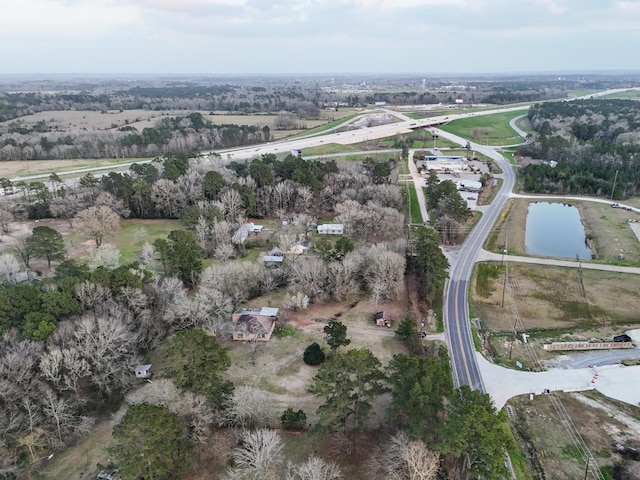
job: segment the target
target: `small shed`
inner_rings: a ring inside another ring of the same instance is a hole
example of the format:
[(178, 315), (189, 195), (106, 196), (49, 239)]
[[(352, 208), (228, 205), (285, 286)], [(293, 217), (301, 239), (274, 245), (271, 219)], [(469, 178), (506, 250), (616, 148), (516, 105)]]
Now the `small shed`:
[(385, 314), (384, 310), (379, 312), (375, 313), (374, 318), (377, 326), (390, 328), (393, 322), (391, 318)]
[(148, 365), (137, 365), (135, 368), (135, 374), (136, 378), (143, 379), (148, 379), (151, 377), (152, 373), (151, 369), (152, 365), (150, 364), (146, 364)]

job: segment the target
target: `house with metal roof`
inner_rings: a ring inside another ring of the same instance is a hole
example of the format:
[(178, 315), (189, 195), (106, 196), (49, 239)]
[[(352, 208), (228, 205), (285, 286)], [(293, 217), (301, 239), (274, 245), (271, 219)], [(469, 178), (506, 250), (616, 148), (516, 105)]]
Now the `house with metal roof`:
[(269, 341), (274, 330), (279, 309), (271, 307), (263, 307), (261, 308), (243, 308), (238, 310), (232, 314), (232, 319), (233, 327), (232, 336), (233, 340), (242, 341), (261, 341), (265, 342)]

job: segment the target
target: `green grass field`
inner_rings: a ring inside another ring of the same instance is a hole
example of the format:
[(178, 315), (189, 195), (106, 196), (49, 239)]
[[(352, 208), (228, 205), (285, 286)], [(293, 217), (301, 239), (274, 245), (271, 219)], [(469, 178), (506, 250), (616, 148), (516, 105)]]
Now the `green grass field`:
[(306, 148), (302, 152), (303, 156), (312, 156), (332, 154), (343, 153), (356, 152), (362, 150), (361, 146), (357, 144), (344, 145), (336, 143), (327, 143), (327, 144)]
[(607, 99), (628, 99), (635, 100), (640, 99), (640, 90), (628, 90), (626, 91), (612, 94), (603, 96), (598, 98)]
[[(113, 234), (105, 236), (104, 242), (114, 244), (121, 252), (120, 263), (125, 264), (137, 260), (145, 242), (153, 243), (156, 238), (166, 238), (171, 231), (176, 229), (183, 228), (182, 222), (178, 220), (167, 220), (125, 219), (121, 221), (121, 229)], [(87, 240), (87, 238), (74, 233), (74, 243), (79, 244)]]
[(440, 127), (443, 130), (472, 140), (477, 143), (491, 145), (510, 145), (520, 143), (522, 139), (509, 125), (509, 121), (516, 117), (522, 116), (522, 112), (518, 111), (472, 117), (454, 120), (447, 124)]
[[(366, 158), (371, 158), (377, 161), (386, 161), (390, 159), (395, 159), (399, 162), (399, 153), (384, 152), (384, 153), (368, 152), (364, 154), (351, 154), (353, 155), (345, 154), (342, 158), (343, 161), (351, 162), (356, 161), (362, 161)], [(401, 170), (399, 173), (403, 173)]]
[(422, 224), (423, 222), (419, 204), (417, 194), (414, 183), (412, 182), (408, 184), (409, 198), (409, 202), (411, 218), (411, 224)]

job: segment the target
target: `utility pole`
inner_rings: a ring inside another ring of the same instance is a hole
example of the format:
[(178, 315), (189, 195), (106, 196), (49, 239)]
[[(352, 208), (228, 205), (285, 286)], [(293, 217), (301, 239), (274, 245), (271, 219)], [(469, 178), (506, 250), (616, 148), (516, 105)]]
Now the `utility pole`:
[(616, 170), (614, 178), (614, 181), (611, 193), (610, 200), (613, 200), (614, 193), (617, 180), (618, 172), (618, 170)]
[(503, 250), (503, 262), (505, 263), (505, 276), (503, 284), (502, 300), (501, 307), (504, 307), (505, 293), (506, 289), (506, 285), (508, 281), (508, 261), (505, 261), (505, 255), (504, 255), (507, 251), (508, 247), (508, 240), (509, 226), (507, 222), (506, 236), (505, 241), (505, 246)]
[(587, 457), (587, 462), (585, 472), (584, 480), (586, 480), (589, 470), (590, 457)]

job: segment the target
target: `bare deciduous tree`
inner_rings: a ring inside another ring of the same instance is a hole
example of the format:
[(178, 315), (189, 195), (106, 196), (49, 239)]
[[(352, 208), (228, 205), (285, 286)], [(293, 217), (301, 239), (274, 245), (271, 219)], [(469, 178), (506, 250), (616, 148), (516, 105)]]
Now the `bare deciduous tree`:
[(353, 200), (344, 200), (346, 201), (335, 205), (336, 217), (336, 222), (343, 223), (347, 232), (365, 239), (373, 235), (379, 239), (389, 239), (397, 237), (399, 232), (403, 229), (404, 217), (397, 209), (382, 206), (375, 201), (368, 201), (365, 205)]
[(80, 212), (76, 215), (76, 219), (79, 223), (81, 228), (89, 235), (93, 238), (96, 244), (96, 248), (100, 247), (104, 235), (110, 232), (114, 232), (118, 230), (120, 225), (120, 216), (113, 210), (109, 206), (104, 206), (90, 207)]
[(177, 315), (181, 323), (180, 327), (200, 327), (215, 331), (222, 324), (228, 321), (233, 310), (231, 300), (228, 296), (216, 289), (201, 286), (196, 293), (188, 297), (182, 297), (177, 303)]
[(244, 206), (240, 195), (235, 189), (228, 189), (222, 194), (220, 199), (223, 206), (223, 212), (227, 221), (232, 223), (236, 223), (239, 217), (244, 216)]
[(115, 245), (108, 243), (102, 243), (100, 247), (90, 252), (86, 263), (89, 268), (94, 269), (101, 267), (108, 269), (114, 269), (119, 266), (121, 253), (119, 249)]
[(2, 239), (4, 234), (9, 232), (9, 225), (11, 221), (13, 221), (14, 217), (12, 213), (4, 209), (0, 209), (0, 240)]
[(302, 463), (295, 465), (289, 463), (287, 467), (288, 472), (285, 480), (337, 480), (343, 478), (343, 476), (338, 465), (332, 462), (327, 462), (320, 458), (315, 456), (312, 456)]
[(153, 282), (147, 285), (145, 290), (149, 298), (149, 306), (153, 311), (155, 316), (168, 323), (172, 323), (179, 317), (178, 308), (179, 304), (186, 295), (186, 290), (181, 280), (174, 277), (155, 277)]
[(120, 289), (118, 297), (119, 303), (136, 315), (146, 310), (149, 302), (148, 296), (139, 288), (129, 286), (125, 286)]
[(327, 270), (323, 262), (318, 258), (304, 258), (297, 262), (293, 262), (289, 264), (289, 285), (294, 289), (307, 295), (311, 301), (322, 297), (326, 294)]
[(369, 471), (373, 479), (388, 480), (432, 480), (437, 478), (440, 460), (439, 454), (428, 449), (424, 442), (410, 437), (404, 431), (393, 435), (389, 441), (382, 446), (375, 449), (369, 460)]
[(182, 213), (186, 204), (186, 198), (180, 186), (169, 180), (165, 179), (160, 179), (151, 185), (151, 197), (157, 210), (163, 214), (166, 218), (178, 218)]
[(235, 388), (232, 395), (224, 406), (223, 423), (227, 425), (244, 428), (253, 428), (268, 425), (272, 419), (274, 412), (271, 399), (268, 393), (263, 390), (249, 386), (240, 386)]
[(140, 256), (141, 261), (148, 267), (154, 267), (156, 262), (156, 253), (155, 248), (150, 242), (145, 242)]
[(0, 254), (0, 281), (14, 282), (16, 274), (22, 270), (22, 264), (13, 254), (9, 253)]
[(231, 258), (235, 257), (236, 253), (234, 246), (230, 243), (219, 243), (216, 247), (214, 251), (214, 258), (224, 263)]
[(298, 210), (302, 212), (307, 213), (312, 209), (313, 203), (313, 193), (309, 187), (305, 186), (300, 186), (297, 190), (297, 206)]
[(288, 230), (283, 230), (278, 236), (277, 242), (280, 249), (284, 252), (289, 252), (292, 248), (292, 247), (298, 243), (298, 235), (296, 232)]
[(25, 448), (29, 455), (32, 464), (39, 458), (41, 451), (47, 444), (45, 432), (42, 428), (35, 428), (34, 430), (23, 436), (16, 439), (16, 443), (17, 445)]
[(96, 315), (104, 311), (107, 305), (111, 302), (112, 298), (111, 290), (103, 285), (93, 283), (87, 280), (77, 284), (74, 290), (83, 311), (93, 310)]
[(207, 238), (207, 236), (211, 229), (209, 224), (206, 218), (202, 215), (198, 217), (195, 227), (195, 230), (198, 241), (203, 249)]
[(394, 252), (378, 247), (373, 247), (367, 252), (365, 278), (365, 282), (373, 300), (376, 304), (377, 302), (397, 298), (403, 287), (406, 260), (404, 256)]
[(332, 298), (336, 300), (341, 301), (358, 292), (359, 288), (357, 279), (364, 259), (361, 252), (349, 252), (341, 262), (330, 262), (327, 267), (328, 272), (327, 279), (328, 284), (327, 288)]
[(27, 269), (30, 268), (30, 261), (33, 256), (34, 252), (34, 247), (31, 242), (27, 242), (27, 238), (23, 238), (14, 246), (14, 250), (18, 255), (24, 264)]
[(89, 376), (91, 372), (90, 366), (78, 349), (70, 348), (62, 351), (63, 359), (63, 383), (65, 388), (74, 392), (78, 401), (79, 399), (79, 387), (82, 379)]
[(221, 265), (213, 265), (205, 269), (201, 276), (201, 285), (204, 287), (219, 290), (231, 298), (234, 308), (237, 307), (247, 300), (252, 292), (259, 290), (261, 277), (264, 269), (261, 265), (245, 262), (232, 262)]
[(59, 347), (54, 346), (44, 353), (40, 359), (39, 367), (41, 372), (46, 380), (54, 384), (58, 384), (61, 380), (62, 376), (63, 360), (63, 352)]
[(231, 234), (232, 226), (229, 222), (225, 221), (215, 221), (211, 226), (211, 232), (213, 239), (214, 245), (218, 245), (230, 242), (231, 238)]
[(57, 218), (66, 218), (69, 223), (69, 227), (73, 227), (73, 221), (74, 217), (82, 207), (82, 204), (77, 197), (68, 194), (64, 196), (57, 196), (50, 200), (49, 207), (52, 215)]
[(45, 403), (44, 408), (45, 413), (51, 417), (55, 423), (56, 433), (56, 439), (55, 446), (60, 447), (65, 446), (65, 441), (63, 441), (63, 433), (69, 433), (69, 428), (76, 422), (80, 420), (73, 405), (65, 399), (60, 397), (51, 389), (47, 388), (44, 394)]
[(90, 376), (91, 382), (104, 392), (110, 392), (114, 389), (126, 386), (130, 380), (130, 368), (134, 361), (134, 357), (131, 346), (135, 340), (133, 333), (126, 326), (127, 313), (112, 307), (109, 314), (95, 318), (86, 316), (75, 322), (75, 329), (74, 336), (76, 348), (80, 350), (90, 366)]
[(283, 443), (278, 433), (274, 430), (260, 429), (255, 431), (244, 430), (240, 433), (239, 446), (235, 448), (233, 457), (236, 466), (227, 472), (225, 480), (276, 480), (281, 478), (282, 453)]
[(309, 297), (301, 292), (296, 293), (291, 295), (287, 295), (284, 299), (283, 303), (285, 307), (295, 311), (307, 309), (309, 302)]
[(438, 218), (435, 224), (435, 228), (438, 232), (440, 236), (442, 243), (450, 245), (456, 243), (458, 234), (460, 233), (461, 228), (461, 224), (451, 216), (445, 214)]

